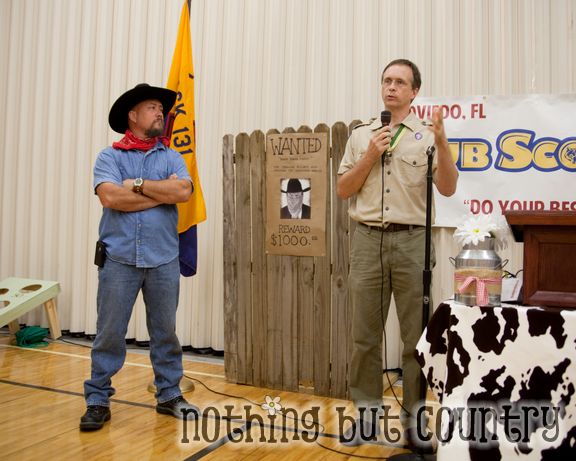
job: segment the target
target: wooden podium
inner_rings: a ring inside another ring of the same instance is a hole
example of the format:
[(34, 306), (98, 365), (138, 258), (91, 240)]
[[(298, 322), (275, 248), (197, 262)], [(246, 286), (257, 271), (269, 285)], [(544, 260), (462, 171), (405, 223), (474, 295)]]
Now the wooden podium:
[(509, 211), (504, 214), (518, 243), (524, 241), (523, 284), (523, 302), (528, 305), (576, 308), (576, 212), (558, 211)]

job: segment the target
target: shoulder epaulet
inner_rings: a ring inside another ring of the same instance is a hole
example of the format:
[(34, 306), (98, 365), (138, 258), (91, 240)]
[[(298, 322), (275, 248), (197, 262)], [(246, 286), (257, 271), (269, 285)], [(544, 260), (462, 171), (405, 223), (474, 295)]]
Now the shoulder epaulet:
[(364, 126), (368, 126), (372, 124), (376, 119), (376, 117), (372, 118), (368, 121), (364, 123), (361, 123), (355, 126), (353, 129), (354, 130), (360, 127)]

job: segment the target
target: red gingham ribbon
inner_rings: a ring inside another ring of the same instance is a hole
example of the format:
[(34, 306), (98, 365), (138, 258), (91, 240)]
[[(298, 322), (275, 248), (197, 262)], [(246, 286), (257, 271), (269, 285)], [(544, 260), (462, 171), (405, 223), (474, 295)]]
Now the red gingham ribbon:
[(470, 284), (476, 283), (476, 303), (480, 306), (487, 305), (489, 297), (488, 293), (487, 284), (495, 285), (501, 283), (501, 279), (497, 278), (481, 278), (473, 276), (469, 276), (467, 277), (455, 274), (455, 280), (458, 282), (462, 282), (460, 286), (457, 289), (460, 294), (467, 289)]

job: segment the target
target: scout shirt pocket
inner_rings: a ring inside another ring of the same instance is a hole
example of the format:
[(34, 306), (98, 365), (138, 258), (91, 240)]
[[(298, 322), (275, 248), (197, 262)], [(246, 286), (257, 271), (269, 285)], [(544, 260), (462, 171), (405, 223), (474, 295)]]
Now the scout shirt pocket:
[(400, 156), (399, 169), (399, 180), (405, 185), (411, 187), (421, 186), (426, 181), (427, 161), (427, 157), (424, 155), (411, 155), (409, 154)]

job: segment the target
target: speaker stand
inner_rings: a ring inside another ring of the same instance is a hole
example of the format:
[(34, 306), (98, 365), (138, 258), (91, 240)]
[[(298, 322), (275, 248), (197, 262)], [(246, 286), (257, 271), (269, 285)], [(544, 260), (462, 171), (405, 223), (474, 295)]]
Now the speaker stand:
[[(427, 169), (426, 210), (425, 243), (425, 266), (423, 272), (423, 292), (422, 315), (422, 333), (427, 326), (430, 309), (430, 302), (431, 270), (430, 266), (431, 246), (431, 223), (432, 181), (432, 164), (435, 147), (431, 146), (426, 150), (427, 160)], [(390, 456), (388, 461), (436, 461), (436, 454), (425, 454), (415, 452)], [(420, 386), (420, 400), (424, 405), (426, 401), (427, 385), (425, 376), (421, 373)]]

